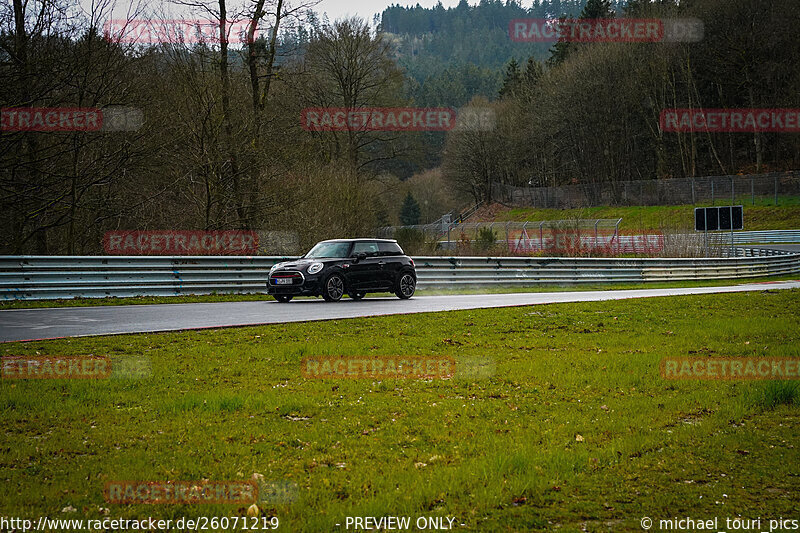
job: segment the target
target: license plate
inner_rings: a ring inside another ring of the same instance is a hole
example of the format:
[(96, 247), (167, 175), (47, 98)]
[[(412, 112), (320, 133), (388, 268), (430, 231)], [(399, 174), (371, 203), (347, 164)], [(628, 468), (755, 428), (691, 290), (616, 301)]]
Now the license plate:
[(291, 285), (294, 279), (290, 278), (275, 278), (275, 284), (278, 285)]

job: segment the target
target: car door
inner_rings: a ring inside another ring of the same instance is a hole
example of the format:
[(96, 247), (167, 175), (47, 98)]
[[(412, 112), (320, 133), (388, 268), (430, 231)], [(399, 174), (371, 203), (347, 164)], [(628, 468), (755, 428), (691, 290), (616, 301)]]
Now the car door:
[(354, 243), (351, 255), (354, 259), (360, 254), (364, 254), (367, 256), (357, 261), (353, 260), (350, 265), (349, 270), (350, 283), (356, 289), (381, 289), (386, 287), (386, 279), (383, 267), (385, 263), (379, 255), (378, 246), (376, 242), (372, 241), (359, 241)]
[(402, 250), (396, 243), (390, 242), (378, 242), (379, 252), (384, 262), (383, 269), (387, 284), (391, 290), (394, 286), (394, 282), (398, 279), (399, 273), (404, 265), (404, 258)]

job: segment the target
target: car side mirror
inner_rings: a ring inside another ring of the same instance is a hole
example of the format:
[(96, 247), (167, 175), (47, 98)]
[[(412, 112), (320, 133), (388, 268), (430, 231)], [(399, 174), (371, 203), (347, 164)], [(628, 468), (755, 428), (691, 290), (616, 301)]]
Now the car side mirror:
[(366, 259), (367, 258), (367, 254), (362, 252), (363, 253), (357, 253), (355, 256), (356, 261), (362, 261)]

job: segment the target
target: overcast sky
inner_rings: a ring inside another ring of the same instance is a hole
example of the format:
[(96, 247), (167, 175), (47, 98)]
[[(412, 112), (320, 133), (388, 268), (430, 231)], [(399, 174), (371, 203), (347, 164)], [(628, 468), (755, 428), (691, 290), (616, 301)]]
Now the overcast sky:
[[(434, 7), (440, 0), (322, 0), (313, 8), (318, 14), (327, 13), (329, 20), (333, 21), (342, 18), (356, 15), (371, 23), (374, 15), (380, 13), (387, 7), (393, 4), (404, 6), (414, 6), (418, 4), (424, 7)], [(124, 18), (128, 16), (127, 11), (133, 6), (143, 4), (152, 8), (160, 6), (166, 9), (164, 15), (179, 17), (182, 10), (186, 12), (186, 8), (180, 8), (176, 2), (168, 0), (154, 0), (141, 2), (137, 0), (115, 0), (113, 10), (114, 18)], [(92, 4), (99, 0), (79, 0), (87, 14), (91, 9)], [(444, 7), (455, 7), (461, 0), (441, 0)], [(472, 5), (476, 4), (478, 0), (467, 0)], [(228, 2), (239, 5), (245, 2)], [(208, 2), (212, 5), (216, 2)]]

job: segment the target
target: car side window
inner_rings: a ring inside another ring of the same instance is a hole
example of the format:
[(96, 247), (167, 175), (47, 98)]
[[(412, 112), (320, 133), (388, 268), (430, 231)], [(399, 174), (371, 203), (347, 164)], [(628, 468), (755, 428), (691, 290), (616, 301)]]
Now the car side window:
[(378, 242), (379, 251), (379, 255), (384, 256), (391, 256), (404, 255), (399, 245), (395, 243), (389, 242)]
[(362, 253), (364, 253), (368, 256), (374, 256), (378, 255), (378, 246), (376, 242), (356, 242), (354, 245), (352, 254), (355, 255)]

